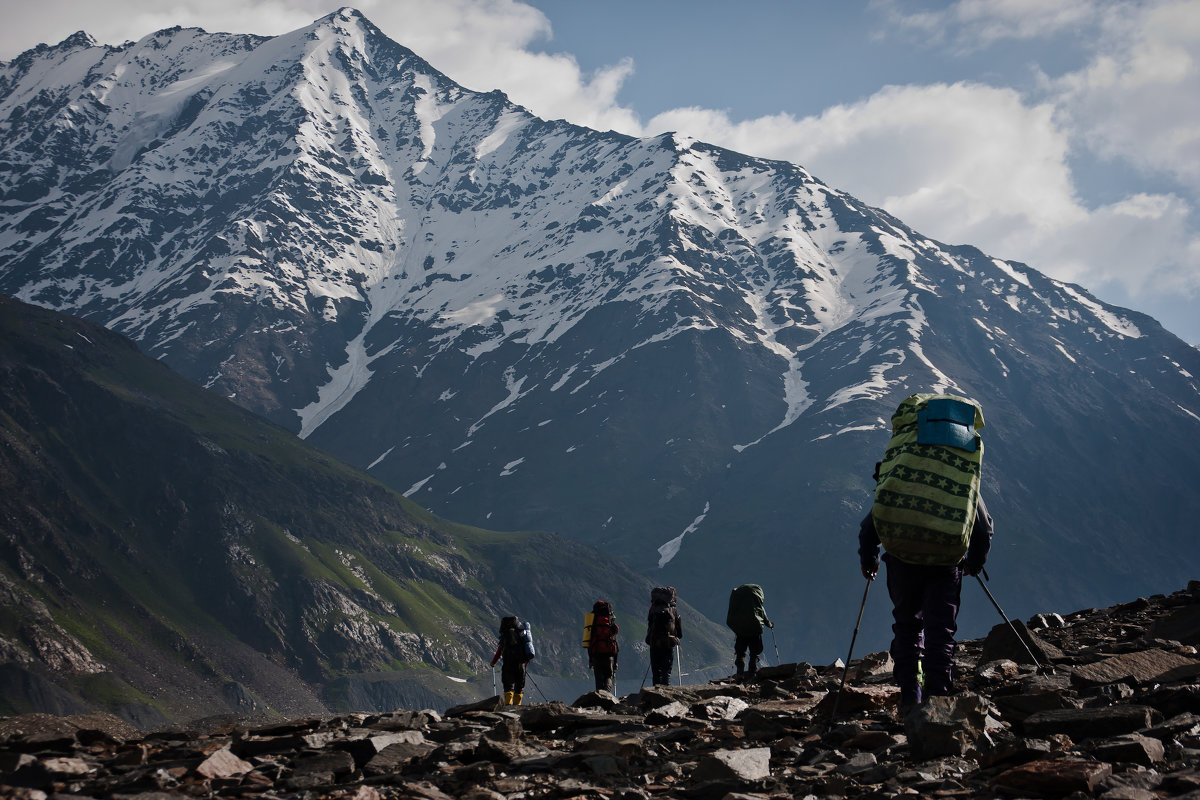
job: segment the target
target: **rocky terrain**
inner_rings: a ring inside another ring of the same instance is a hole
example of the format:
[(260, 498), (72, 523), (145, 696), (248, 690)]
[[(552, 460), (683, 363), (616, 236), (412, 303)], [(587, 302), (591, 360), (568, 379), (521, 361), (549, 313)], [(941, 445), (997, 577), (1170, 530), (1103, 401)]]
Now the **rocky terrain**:
[[(845, 665), (782, 664), (763, 668), (753, 682), (647, 688), (626, 698), (591, 692), (574, 702), (500, 708), (494, 698), (452, 709), (313, 717), (263, 727), (216, 719), (184, 729), (141, 732), (113, 717), (28, 715), (0, 721), (0, 795), (21, 798), (122, 798), (152, 800), (180, 797), (265, 798), (421, 798), (686, 798), (847, 797), (1097, 797), (1118, 800), (1200, 796), (1200, 580), (1183, 590), (1106, 609), (1039, 615), (1026, 623), (998, 624), (986, 638), (961, 644), (957, 695), (932, 700), (898, 720), (888, 655), (874, 652)], [(838, 687), (844, 673), (849, 676), (839, 700)]]

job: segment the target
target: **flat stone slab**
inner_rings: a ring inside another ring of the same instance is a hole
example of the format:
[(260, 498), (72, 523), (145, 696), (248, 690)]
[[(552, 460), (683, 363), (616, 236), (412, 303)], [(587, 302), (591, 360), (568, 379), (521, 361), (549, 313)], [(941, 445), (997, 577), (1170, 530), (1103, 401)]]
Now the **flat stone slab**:
[(995, 786), (1020, 792), (1028, 792), (1043, 796), (1064, 796), (1078, 791), (1091, 793), (1104, 780), (1112, 775), (1112, 766), (1106, 763), (1060, 759), (1035, 761), (1020, 765), (999, 774), (991, 782)]
[(1099, 708), (1042, 710), (1027, 717), (1022, 724), (1026, 736), (1043, 738), (1055, 734), (1063, 734), (1075, 741), (1116, 736), (1142, 730), (1150, 727), (1153, 721), (1153, 708), (1137, 705), (1121, 705)]
[(1098, 685), (1120, 682), (1146, 683), (1151, 682), (1168, 682), (1172, 680), (1181, 680), (1200, 674), (1200, 660), (1156, 648), (1112, 656), (1101, 661), (1075, 668), (1072, 673), (1073, 679), (1082, 684)]
[(759, 747), (736, 750), (717, 750), (700, 761), (693, 776), (697, 780), (727, 780), (731, 779), (749, 782), (765, 779), (771, 775), (769, 763), (771, 751), (769, 747)]
[(1100, 760), (1112, 763), (1132, 763), (1150, 767), (1163, 761), (1165, 757), (1165, 748), (1162, 742), (1158, 739), (1138, 734), (1130, 734), (1103, 741), (1091, 748), (1091, 754)]
[(196, 772), (209, 779), (222, 778), (229, 778), (242, 775), (252, 770), (254, 765), (238, 757), (226, 746), (213, 753), (196, 768)]

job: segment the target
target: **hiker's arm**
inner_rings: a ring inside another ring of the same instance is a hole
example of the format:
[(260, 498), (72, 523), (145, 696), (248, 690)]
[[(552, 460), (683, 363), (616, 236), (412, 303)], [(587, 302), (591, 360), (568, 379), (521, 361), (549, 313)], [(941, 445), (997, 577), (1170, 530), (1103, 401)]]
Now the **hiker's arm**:
[(683, 639), (682, 617), (676, 612), (675, 622), (676, 638)]
[(772, 628), (773, 626), (768, 617), (763, 606), (757, 606), (754, 610), (755, 617), (764, 627)]
[(503, 647), (503, 643), (499, 644), (495, 653), (491, 661), (491, 666), (495, 666), (500, 659)]
[(863, 576), (873, 581), (879, 570), (879, 539), (874, 524), (872, 515), (868, 513), (860, 525), (858, 554), (860, 558), (860, 564)]
[(979, 498), (968, 551), (964, 559), (964, 571), (969, 575), (976, 575), (981, 571), (989, 555), (994, 529), (994, 524), (981, 495)]

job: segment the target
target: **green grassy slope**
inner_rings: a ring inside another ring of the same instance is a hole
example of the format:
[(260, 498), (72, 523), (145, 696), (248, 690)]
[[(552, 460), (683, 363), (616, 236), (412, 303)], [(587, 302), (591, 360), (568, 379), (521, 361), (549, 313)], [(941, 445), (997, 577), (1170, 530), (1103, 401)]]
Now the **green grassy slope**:
[[(515, 613), (532, 621), (541, 646), (537, 667), (542, 675), (587, 678), (577, 641), (581, 614), (600, 596), (615, 601), (630, 642), (640, 638), (650, 582), (589, 548), (548, 533), (496, 533), (448, 523), (267, 421), (197, 387), (139, 352), (128, 340), (93, 325), (0, 297), (0, 674), (0, 713), (101, 707), (143, 724), (228, 713), (247, 715), (308, 713), (349, 704), (447, 703), (472, 697), (481, 686), (461, 683), (487, 674), (498, 616)], [(725, 633), (692, 613), (692, 661), (719, 662)]]

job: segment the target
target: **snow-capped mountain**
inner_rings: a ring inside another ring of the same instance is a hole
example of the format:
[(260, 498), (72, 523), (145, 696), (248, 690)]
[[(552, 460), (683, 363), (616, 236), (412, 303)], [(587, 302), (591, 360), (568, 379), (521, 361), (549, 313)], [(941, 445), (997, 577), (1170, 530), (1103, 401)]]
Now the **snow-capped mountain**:
[(84, 34), (27, 52), (0, 70), (0, 292), (101, 321), (192, 379), (289, 427), (446, 517), (498, 529), (547, 529), (601, 545), (720, 618), (729, 588), (748, 581), (764, 584), (771, 615), (799, 621), (778, 631), (799, 658), (834, 655), (857, 597), (856, 525), (871, 503), (871, 469), (888, 441), (888, 418), (898, 401), (914, 391), (951, 390), (980, 400), (987, 422), (984, 490), (998, 527), (992, 567), (1018, 614), (1060, 605), (1099, 604), (1193, 576), (1200, 467), (1200, 354), (1147, 317), (1101, 303), (1083, 290), (972, 249), (937, 243), (788, 163), (754, 158), (674, 135), (639, 139), (536, 118), (497, 92), (481, 94), (459, 86), (347, 8), (288, 35), (265, 39), (172, 28), (119, 48), (97, 46)]

